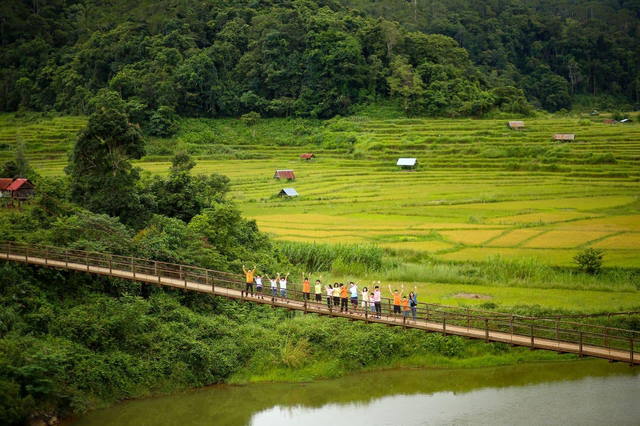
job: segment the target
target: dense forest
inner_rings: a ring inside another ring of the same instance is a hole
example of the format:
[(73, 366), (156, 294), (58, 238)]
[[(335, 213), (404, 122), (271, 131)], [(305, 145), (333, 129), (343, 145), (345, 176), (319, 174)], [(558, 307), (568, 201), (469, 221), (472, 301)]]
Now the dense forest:
[(431, 0), (397, 1), (344, 0), (345, 6), (334, 0), (263, 1), (215, 1), (171, 0), (162, 2), (117, 0), (107, 3), (84, 0), (30, 1), (7, 0), (0, 10), (2, 54), (0, 60), (1, 111), (28, 109), (86, 115), (98, 91), (114, 90), (126, 101), (128, 114), (152, 134), (172, 134), (176, 116), (237, 116), (251, 111), (266, 116), (296, 116), (329, 117), (350, 112), (355, 105), (391, 99), (408, 114), (481, 116), (495, 109), (526, 115), (532, 106), (552, 111), (569, 108), (584, 95), (597, 96), (594, 106), (637, 106), (640, 92), (639, 23), (640, 2), (597, 2), (514, 0), (436, 2)]
[(553, 111), (571, 107), (574, 97), (583, 93), (616, 95), (630, 104), (638, 101), (638, 27), (637, 10), (617, 6), (614, 18), (599, 12), (569, 18), (547, 9), (485, 2), (482, 11), (467, 1), (435, 6), (415, 2), (415, 23), (408, 16), (400, 23), (376, 17), (378, 10), (392, 18), (412, 11), (405, 2), (353, 3), (371, 14), (351, 9), (335, 1), (194, 1), (134, 2), (119, 0), (106, 4), (85, 0), (34, 1), (8, 0), (0, 10), (2, 54), (0, 58), (1, 111), (26, 109), (87, 115), (99, 91), (114, 91), (126, 102), (128, 115), (152, 134), (171, 134), (176, 116), (237, 116), (251, 111), (266, 116), (296, 116), (324, 117), (350, 113), (355, 105), (391, 99), (408, 114), (481, 116), (495, 109), (521, 114), (529, 113), (532, 104)]
[(513, 85), (524, 90), (528, 99), (548, 110), (567, 108), (575, 101), (587, 103), (583, 96), (599, 99), (590, 105), (615, 108), (621, 103), (639, 104), (640, 99), (640, 2), (619, 0), (590, 1), (572, 0), (484, 0), (480, 1), (462, 0), (443, 1), (429, 0), (340, 0), (343, 4), (366, 12), (370, 15), (400, 22), (406, 30), (445, 35), (454, 39), (469, 53), (469, 57), (493, 86)]

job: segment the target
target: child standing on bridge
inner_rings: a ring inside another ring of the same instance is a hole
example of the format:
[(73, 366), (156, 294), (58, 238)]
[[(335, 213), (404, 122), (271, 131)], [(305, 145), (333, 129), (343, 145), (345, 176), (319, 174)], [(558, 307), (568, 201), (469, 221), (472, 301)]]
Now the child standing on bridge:
[[(254, 274), (256, 270), (255, 264), (253, 270), (246, 271), (245, 266), (246, 265), (242, 265), (243, 271), (245, 273), (246, 277), (246, 286), (244, 294), (249, 295), (249, 289), (251, 292), (251, 296), (253, 296), (253, 290)], [(241, 294), (242, 296), (242, 291)]]
[(364, 287), (362, 291), (362, 300), (361, 304), (363, 312), (367, 309), (369, 302), (369, 291), (367, 287)]

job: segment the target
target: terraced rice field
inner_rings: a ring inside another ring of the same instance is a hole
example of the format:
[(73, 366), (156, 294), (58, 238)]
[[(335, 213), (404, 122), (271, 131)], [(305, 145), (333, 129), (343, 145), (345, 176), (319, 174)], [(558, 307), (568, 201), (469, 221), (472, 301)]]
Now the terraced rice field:
[[(201, 154), (195, 172), (219, 172), (232, 178), (232, 194), (248, 217), (255, 218), (262, 229), (278, 239), (312, 242), (374, 243), (389, 249), (426, 251), (444, 259), (481, 261), (492, 255), (537, 257), (555, 265), (570, 265), (577, 249), (592, 246), (606, 250), (605, 266), (640, 267), (640, 256), (637, 252), (640, 239), (640, 126), (637, 119), (626, 125), (605, 125), (603, 117), (594, 118), (588, 126), (582, 118), (527, 119), (525, 131), (509, 131), (505, 120), (377, 119), (350, 117), (323, 123), (286, 120), (260, 120), (254, 140), (246, 128), (231, 120), (197, 121), (197, 133), (210, 126), (214, 145), (192, 142), (194, 135), (184, 131), (173, 140), (152, 142)], [(65, 159), (61, 147), (50, 136), (40, 140), (36, 132), (51, 128), (54, 135), (84, 122), (77, 118), (62, 118), (50, 123), (20, 126), (20, 137), (38, 148), (28, 154), (43, 175), (61, 174)], [(137, 165), (154, 173), (168, 173), (168, 156), (140, 161)], [(400, 170), (395, 164), (398, 157), (418, 157), (419, 167), (415, 170)], [(275, 169), (292, 168), (296, 174), (295, 182), (280, 182), (273, 178)], [(294, 199), (281, 199), (275, 196), (283, 187), (294, 187), (301, 196)], [(307, 126), (299, 141), (284, 140), (287, 130)], [(553, 133), (576, 133), (575, 142), (553, 142)], [(3, 144), (12, 139), (6, 128), (16, 128), (4, 118), (0, 123)], [(325, 141), (350, 139), (350, 145), (331, 150)], [(313, 151), (318, 158), (312, 162), (300, 161), (299, 154)], [(240, 152), (248, 159), (237, 159)]]

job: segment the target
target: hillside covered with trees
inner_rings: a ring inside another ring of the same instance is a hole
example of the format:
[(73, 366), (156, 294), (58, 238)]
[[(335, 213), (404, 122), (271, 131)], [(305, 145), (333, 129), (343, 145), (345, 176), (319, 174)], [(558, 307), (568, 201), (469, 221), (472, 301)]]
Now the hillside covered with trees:
[(340, 0), (344, 4), (374, 16), (400, 22), (408, 31), (419, 31), (429, 34), (441, 34), (455, 39), (492, 86), (515, 86), (525, 91), (528, 99), (536, 105), (551, 111), (569, 107), (576, 102), (600, 108), (619, 108), (620, 104), (638, 105), (640, 96), (640, 2), (633, 0), (584, 1), (580, 0), (457, 0), (447, 1), (425, 0)]
[(354, 105), (392, 99), (409, 114), (480, 116), (494, 108), (521, 113), (530, 111), (523, 92), (512, 85), (489, 80), (471, 61), (467, 52), (448, 36), (406, 30), (400, 24), (372, 18), (330, 0), (201, 2), (189, 0), (157, 2), (117, 0), (107, 5), (87, 0), (36, 2), (8, 0), (0, 11), (2, 54), (0, 58), (0, 86), (3, 92), (0, 111), (26, 109), (87, 115), (98, 92), (108, 90), (116, 92), (124, 99), (133, 122), (147, 124), (150, 134), (171, 134), (176, 116), (236, 116), (254, 111), (264, 116), (296, 116), (326, 117), (349, 113)]

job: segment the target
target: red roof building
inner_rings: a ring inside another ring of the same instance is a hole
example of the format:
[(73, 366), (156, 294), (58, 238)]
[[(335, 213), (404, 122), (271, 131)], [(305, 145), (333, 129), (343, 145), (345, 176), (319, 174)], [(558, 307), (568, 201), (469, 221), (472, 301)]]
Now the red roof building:
[(7, 190), (7, 189), (13, 181), (13, 179), (11, 178), (0, 178), (0, 190), (2, 191)]
[(305, 153), (300, 156), (301, 159), (304, 159), (308, 161), (315, 157), (316, 156), (312, 153)]
[(279, 179), (295, 180), (295, 175), (293, 171), (294, 170), (286, 169), (284, 170), (276, 170), (274, 177), (274, 178)]
[(35, 186), (27, 179), (23, 178), (17, 178), (5, 189), (12, 194), (12, 198), (20, 200), (25, 200), (33, 195)]

